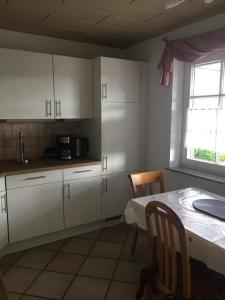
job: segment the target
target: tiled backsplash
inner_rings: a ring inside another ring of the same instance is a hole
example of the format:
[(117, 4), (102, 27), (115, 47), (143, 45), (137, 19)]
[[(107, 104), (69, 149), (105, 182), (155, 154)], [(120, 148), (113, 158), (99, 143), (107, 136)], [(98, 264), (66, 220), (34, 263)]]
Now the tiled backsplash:
[(81, 123), (78, 121), (53, 121), (51, 122), (31, 122), (33, 123), (8, 122), (0, 123), (0, 160), (14, 160), (18, 159), (19, 151), (18, 132), (22, 131), (25, 148), (25, 154), (27, 158), (32, 159), (40, 158), (43, 154), (46, 146), (56, 146), (56, 135), (72, 135), (74, 136), (79, 135), (81, 128)]

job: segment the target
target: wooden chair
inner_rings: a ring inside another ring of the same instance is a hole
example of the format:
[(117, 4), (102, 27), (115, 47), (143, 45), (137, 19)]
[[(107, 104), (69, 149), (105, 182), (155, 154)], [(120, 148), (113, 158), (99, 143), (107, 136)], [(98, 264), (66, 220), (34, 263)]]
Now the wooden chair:
[[(165, 189), (164, 184), (164, 178), (165, 174), (164, 171), (152, 171), (148, 172), (136, 173), (128, 175), (131, 185), (133, 193), (134, 198), (150, 195), (154, 194), (154, 191), (153, 186), (159, 183), (160, 193), (164, 193)], [(139, 229), (136, 226), (135, 229), (133, 239), (131, 244), (131, 248), (130, 250), (131, 254), (134, 254), (137, 242), (138, 234)]]
[[(147, 232), (150, 242), (150, 244), (155, 250), (152, 258), (155, 263), (157, 262), (157, 269), (154, 273), (154, 279), (152, 283), (152, 288), (155, 288), (163, 294), (175, 299), (191, 299), (191, 280), (190, 263), (187, 238), (185, 229), (179, 217), (166, 205), (157, 201), (151, 201), (146, 207), (146, 216)], [(177, 255), (175, 241), (177, 241), (177, 245), (180, 250), (180, 256)]]
[(2, 278), (0, 274), (0, 299), (3, 300), (8, 300), (8, 298), (4, 283)]

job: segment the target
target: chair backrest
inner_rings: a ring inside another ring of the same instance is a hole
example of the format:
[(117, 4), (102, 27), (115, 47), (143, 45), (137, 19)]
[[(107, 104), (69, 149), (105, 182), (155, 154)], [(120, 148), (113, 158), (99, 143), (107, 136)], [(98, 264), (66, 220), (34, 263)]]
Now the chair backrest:
[[(155, 250), (153, 257), (154, 262), (157, 262), (158, 268), (156, 279), (157, 287), (163, 292), (167, 294), (177, 295), (178, 291), (181, 292), (183, 299), (190, 299), (191, 295), (191, 284), (190, 263), (186, 233), (185, 229), (181, 221), (174, 211), (160, 201), (152, 201), (147, 205), (145, 210), (146, 216), (147, 231), (150, 242)], [(177, 255), (177, 246), (180, 251), (180, 256)], [(180, 275), (182, 277), (182, 281), (177, 279)], [(181, 283), (181, 291), (179, 291), (179, 283)], [(180, 266), (182, 272), (180, 274)]]
[(164, 175), (165, 175), (164, 171), (149, 171), (151, 172), (146, 172), (130, 174), (129, 177), (131, 184), (134, 197), (140, 197), (150, 195), (154, 194), (153, 193), (153, 184), (159, 183), (160, 187), (160, 192), (163, 193), (165, 189), (164, 186)]

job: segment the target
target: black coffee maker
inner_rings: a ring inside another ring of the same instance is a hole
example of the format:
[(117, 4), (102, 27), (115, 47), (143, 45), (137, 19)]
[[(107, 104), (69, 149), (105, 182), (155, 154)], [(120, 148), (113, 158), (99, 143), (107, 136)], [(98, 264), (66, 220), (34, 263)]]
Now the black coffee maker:
[(72, 148), (71, 146), (72, 152), (72, 156), (75, 158), (84, 158), (86, 157), (88, 153), (89, 147), (88, 139), (83, 137), (73, 137), (72, 140)]
[(57, 140), (58, 158), (62, 160), (71, 160), (72, 158), (72, 153), (71, 149), (72, 145), (72, 137), (70, 136), (57, 136)]

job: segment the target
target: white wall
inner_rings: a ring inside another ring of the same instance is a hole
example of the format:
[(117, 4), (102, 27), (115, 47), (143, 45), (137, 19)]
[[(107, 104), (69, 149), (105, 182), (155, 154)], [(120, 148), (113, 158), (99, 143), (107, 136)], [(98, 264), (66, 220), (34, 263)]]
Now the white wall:
[[(171, 136), (171, 120), (173, 120), (172, 135), (179, 131), (181, 125), (180, 123), (181, 119), (178, 114), (171, 113), (172, 104), (175, 100), (179, 100), (180, 107), (179, 109), (181, 114), (181, 109), (182, 99), (173, 99), (174, 93), (172, 86), (168, 87), (162, 87), (159, 82), (160, 72), (156, 69), (164, 48), (163, 36), (166, 36), (170, 39), (182, 38), (225, 26), (225, 13), (200, 21), (160, 36), (141, 43), (131, 47), (126, 50), (129, 58), (144, 60), (148, 61), (149, 75), (148, 102), (148, 106), (146, 110), (146, 118), (148, 121), (147, 125), (148, 129), (147, 137), (147, 160), (146, 162), (147, 168), (151, 170), (164, 168), (170, 166), (170, 140), (174, 142), (175, 147), (177, 147), (174, 136)], [(190, 176), (181, 175), (177, 173), (167, 172), (167, 185), (168, 189), (172, 189), (181, 187), (195, 185), (212, 191), (212, 186), (217, 186), (217, 185), (210, 183), (206, 180), (199, 180)], [(225, 195), (225, 185), (218, 185), (218, 192)], [(177, 152), (176, 151), (174, 161), (179, 160)], [(179, 94), (175, 96), (181, 98)]]
[(62, 55), (80, 57), (91, 58), (99, 56), (103, 56), (122, 57), (124, 51), (120, 49), (101, 46), (96, 45), (65, 40), (43, 36), (24, 33), (16, 32), (5, 30), (0, 29), (0, 48), (4, 48), (17, 49), (38, 52), (48, 53)]

